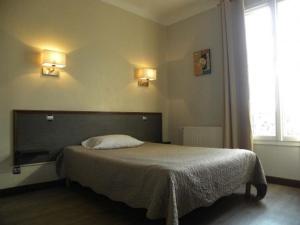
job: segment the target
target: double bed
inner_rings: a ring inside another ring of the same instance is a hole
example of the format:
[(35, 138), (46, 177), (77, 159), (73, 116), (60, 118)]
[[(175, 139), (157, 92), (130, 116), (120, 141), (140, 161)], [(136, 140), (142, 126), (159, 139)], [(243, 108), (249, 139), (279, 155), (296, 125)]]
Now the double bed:
[[(50, 161), (54, 161), (58, 155), (57, 166), (58, 171), (68, 180), (75, 181), (84, 186), (89, 187), (98, 193), (106, 196), (115, 201), (121, 201), (134, 208), (145, 208), (147, 218), (152, 219), (165, 218), (167, 225), (178, 225), (180, 217), (199, 207), (209, 206), (222, 197), (231, 194), (242, 185), (246, 184), (248, 195), (251, 185), (256, 186), (258, 201), (266, 195), (267, 185), (263, 169), (259, 160), (254, 152), (240, 149), (225, 149), (179, 146), (180, 145), (161, 144), (162, 138), (162, 113), (106, 112), (53, 111), (40, 111), (14, 110), (14, 140), (15, 164), (21, 164)], [(90, 137), (108, 134), (126, 134), (146, 142), (139, 147), (99, 150), (87, 149), (80, 145), (82, 141)]]
[(70, 146), (65, 148), (63, 154), (63, 162), (65, 177), (70, 180), (79, 182), (81, 185), (89, 187), (98, 193), (106, 196), (113, 200), (123, 202), (134, 208), (143, 208), (147, 209), (146, 217), (150, 219), (166, 218), (166, 225), (179, 225), (178, 219), (184, 215), (199, 207), (209, 206), (222, 197), (231, 194), (243, 184), (252, 184), (258, 188), (258, 198), (263, 198), (266, 192), (266, 182), (263, 170), (259, 160), (252, 151), (237, 149), (220, 149), (182, 146), (151, 143), (146, 143), (140, 147), (104, 150), (95, 150), (87, 149), (81, 146)]

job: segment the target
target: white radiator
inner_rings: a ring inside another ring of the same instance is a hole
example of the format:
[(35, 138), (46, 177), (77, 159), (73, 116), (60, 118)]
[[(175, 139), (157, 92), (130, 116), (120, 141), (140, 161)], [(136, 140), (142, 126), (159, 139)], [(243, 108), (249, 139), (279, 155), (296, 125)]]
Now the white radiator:
[(183, 145), (190, 146), (213, 147), (220, 148), (224, 147), (223, 146), (223, 134), (222, 127), (210, 127), (202, 126), (200, 127), (184, 127), (183, 130)]

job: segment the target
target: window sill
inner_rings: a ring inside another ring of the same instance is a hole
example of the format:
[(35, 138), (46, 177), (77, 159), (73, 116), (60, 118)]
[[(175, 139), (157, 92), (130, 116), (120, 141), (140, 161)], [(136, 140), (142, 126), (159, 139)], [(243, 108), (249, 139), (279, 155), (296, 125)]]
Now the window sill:
[(265, 145), (282, 146), (296, 146), (296, 147), (300, 146), (300, 142), (298, 141), (284, 141), (268, 140), (255, 140), (253, 141), (254, 145)]

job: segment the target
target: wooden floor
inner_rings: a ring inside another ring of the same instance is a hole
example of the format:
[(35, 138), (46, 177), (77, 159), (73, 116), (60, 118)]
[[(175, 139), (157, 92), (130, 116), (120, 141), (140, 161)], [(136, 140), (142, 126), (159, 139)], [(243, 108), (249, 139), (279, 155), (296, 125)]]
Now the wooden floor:
[[(111, 201), (105, 197), (97, 194), (88, 189), (80, 187), (79, 185), (74, 185), (70, 188), (60, 187), (51, 188), (3, 197), (0, 198), (0, 224), (3, 225), (163, 225), (165, 220), (152, 221), (145, 218), (145, 210), (130, 208), (123, 204)], [(265, 199), (259, 202), (245, 199), (243, 195), (239, 194), (235, 194), (221, 199), (212, 206), (207, 208), (200, 208), (185, 216), (180, 221), (180, 225), (267, 225), (300, 225), (300, 189), (276, 185), (269, 185), (269, 190)]]

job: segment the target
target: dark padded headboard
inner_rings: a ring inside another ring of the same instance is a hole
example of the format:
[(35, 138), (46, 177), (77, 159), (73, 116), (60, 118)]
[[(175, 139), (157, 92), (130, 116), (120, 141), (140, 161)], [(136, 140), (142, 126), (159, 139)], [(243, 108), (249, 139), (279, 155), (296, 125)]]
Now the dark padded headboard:
[(79, 144), (84, 140), (92, 136), (112, 134), (125, 134), (130, 135), (144, 141), (155, 142), (162, 142), (162, 113), (124, 112), (97, 112), (75, 111), (43, 111), (21, 110), (14, 110), (14, 161), (15, 165), (50, 161), (54, 161), (58, 153), (66, 146)]

